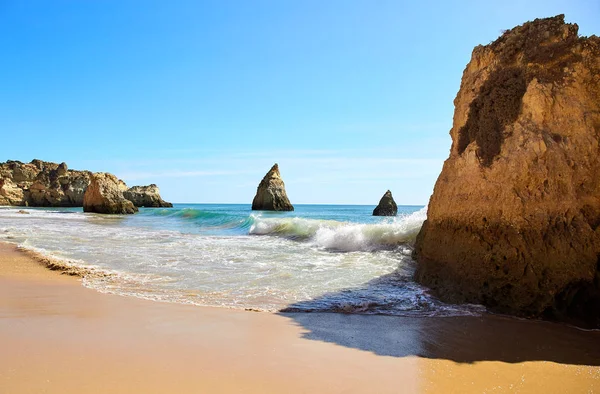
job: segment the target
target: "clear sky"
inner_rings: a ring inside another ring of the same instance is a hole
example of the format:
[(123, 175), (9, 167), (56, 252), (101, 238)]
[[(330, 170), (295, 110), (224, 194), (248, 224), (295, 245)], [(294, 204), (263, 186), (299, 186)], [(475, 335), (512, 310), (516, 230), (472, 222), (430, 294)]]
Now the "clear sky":
[(454, 98), (474, 46), (494, 41), (502, 31), (532, 19), (564, 13), (568, 22), (579, 23), (581, 35), (600, 34), (600, 1), (370, 1), (328, 0), (218, 1), (0, 0), (0, 161), (40, 159), (67, 163), (70, 168), (112, 172), (131, 185), (158, 183), (165, 199), (175, 202), (250, 203), (261, 177), (278, 161), (291, 203), (339, 203), (376, 204), (386, 189), (391, 189), (398, 204), (426, 204), (449, 148)]

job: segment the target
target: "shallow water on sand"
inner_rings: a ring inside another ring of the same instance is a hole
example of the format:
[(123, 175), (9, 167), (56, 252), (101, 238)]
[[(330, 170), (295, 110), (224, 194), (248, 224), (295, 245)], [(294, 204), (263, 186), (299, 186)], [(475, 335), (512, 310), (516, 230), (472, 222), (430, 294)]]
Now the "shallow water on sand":
[(425, 208), (418, 206), (400, 206), (398, 216), (394, 218), (372, 217), (372, 206), (312, 205), (298, 205), (295, 212), (252, 212), (249, 205), (177, 204), (172, 209), (141, 209), (139, 215), (115, 216), (83, 213), (81, 208), (27, 209), (24, 215), (14, 208), (0, 208), (0, 239), (78, 266), (93, 268), (111, 274), (106, 276), (95, 275), (84, 278), (84, 284), (99, 291), (163, 301), (261, 310), (330, 311), (400, 315), (455, 315), (476, 314), (484, 309), (477, 306), (454, 306), (444, 304), (427, 294), (426, 290), (411, 280), (415, 265), (410, 257), (413, 242), (426, 216)]

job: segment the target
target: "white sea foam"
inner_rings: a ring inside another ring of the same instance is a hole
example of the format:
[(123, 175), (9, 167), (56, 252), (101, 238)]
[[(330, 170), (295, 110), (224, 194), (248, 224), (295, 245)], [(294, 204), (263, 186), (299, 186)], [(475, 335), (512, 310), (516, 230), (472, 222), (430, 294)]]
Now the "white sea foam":
[[(84, 278), (84, 285), (100, 291), (161, 301), (273, 311), (288, 307), (294, 310), (318, 310), (402, 314), (460, 314), (468, 312), (448, 308), (427, 295), (424, 290), (410, 279), (412, 274), (411, 245), (426, 215), (425, 210), (394, 218), (379, 219), (366, 216), (368, 223), (275, 215), (250, 215), (248, 211), (215, 217), (203, 207), (198, 207), (189, 215), (166, 214), (156, 211), (127, 216), (108, 216), (77, 212), (63, 213), (58, 210), (27, 210), (28, 214), (18, 213), (19, 209), (0, 209), (0, 239), (14, 243), (72, 265), (105, 273)], [(224, 220), (241, 224), (233, 235), (226, 229), (216, 235), (203, 233), (202, 227), (205, 222), (212, 230)], [(251, 225), (249, 236), (246, 224)]]
[(358, 223), (340, 222), (329, 220), (318, 220), (295, 217), (291, 218), (271, 218), (255, 217), (253, 225), (250, 229), (250, 234), (259, 235), (274, 235), (296, 240), (307, 240), (317, 246), (325, 249), (348, 252), (353, 251), (373, 251), (383, 249), (392, 249), (404, 244), (413, 244), (423, 222), (426, 218), (426, 207), (409, 215), (389, 219), (383, 222), (370, 224)]

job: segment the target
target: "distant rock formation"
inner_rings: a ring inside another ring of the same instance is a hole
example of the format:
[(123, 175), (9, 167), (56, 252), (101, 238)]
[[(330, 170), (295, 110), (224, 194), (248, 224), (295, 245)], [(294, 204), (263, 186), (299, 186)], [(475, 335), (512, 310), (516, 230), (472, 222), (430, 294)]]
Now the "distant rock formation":
[(393, 199), (391, 191), (387, 189), (387, 191), (381, 198), (379, 203), (373, 212), (373, 216), (397, 216), (397, 205)]
[(138, 211), (134, 204), (123, 196), (123, 187), (124, 183), (115, 176), (108, 173), (93, 173), (90, 178), (90, 183), (84, 194), (83, 207), (84, 212), (91, 212), (109, 214), (132, 214)]
[(450, 157), (445, 162), (428, 206), (428, 216), (417, 239), (414, 252), (418, 262), (416, 280), (432, 288), (444, 301), (482, 303), (498, 311), (527, 316), (544, 316), (600, 328), (600, 37), (579, 37), (577, 24), (565, 24), (563, 15), (526, 23), (502, 34), (494, 43), (474, 48), (471, 60), (464, 71), (460, 89), (456, 98)]
[(32, 206), (45, 207), (61, 207), (82, 206), (84, 193), (89, 183), (90, 172), (84, 171), (69, 170), (65, 163), (58, 164), (39, 160), (34, 160), (29, 163), (24, 163), (17, 161), (9, 161), (0, 164), (0, 205)]
[[(82, 207), (84, 203), (84, 194), (90, 183), (91, 171), (85, 171), (69, 170), (66, 163), (53, 163), (35, 159), (28, 163), (24, 163), (17, 161), (9, 161), (0, 164), (0, 205), (28, 206), (33, 207)], [(158, 187), (154, 184), (147, 186), (136, 186), (129, 188), (120, 178), (117, 182), (117, 189), (133, 202), (135, 206), (146, 207), (172, 207), (171, 203), (165, 202), (160, 196)]]
[(284, 183), (281, 177), (277, 162), (264, 177), (258, 186), (256, 195), (253, 200), (252, 206), (252, 210), (292, 211), (295, 210), (294, 209), (287, 196)]
[(165, 201), (161, 198), (159, 189), (156, 184), (152, 184), (147, 186), (134, 186), (123, 192), (124, 197), (129, 200), (133, 202), (136, 207), (151, 207), (155, 208), (164, 207), (173, 207), (172, 203)]

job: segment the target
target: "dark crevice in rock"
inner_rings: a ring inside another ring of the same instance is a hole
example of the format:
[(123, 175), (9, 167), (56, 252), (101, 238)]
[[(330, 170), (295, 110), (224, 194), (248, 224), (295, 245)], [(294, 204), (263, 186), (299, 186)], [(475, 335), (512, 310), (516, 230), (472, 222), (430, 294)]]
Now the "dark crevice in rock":
[(563, 321), (576, 325), (589, 328), (596, 328), (600, 327), (600, 289), (599, 285), (600, 271), (600, 262), (597, 268), (594, 282), (583, 281), (579, 281), (572, 283), (556, 295), (554, 305), (545, 311), (544, 316), (549, 319)]
[(596, 207), (589, 204), (587, 204), (580, 210), (585, 220), (591, 228), (594, 232), (600, 225), (600, 207)]
[[(541, 83), (561, 83), (574, 63), (583, 61), (581, 54), (572, 50), (578, 45), (587, 45), (585, 40), (578, 37), (578, 25), (564, 23), (564, 15), (559, 15), (553, 18), (539, 19), (507, 31), (490, 46), (497, 55), (498, 62), (471, 103), (467, 123), (459, 130), (458, 151), (461, 155), (470, 143), (476, 141), (478, 147), (477, 154), (483, 166), (490, 167), (494, 159), (500, 152), (504, 137), (504, 128), (515, 122), (519, 114), (523, 96), (529, 83), (535, 78)], [(551, 136), (555, 142), (562, 142), (562, 137), (557, 134)]]
[(492, 73), (482, 86), (478, 95), (471, 103), (467, 122), (459, 131), (458, 151), (461, 155), (472, 141), (476, 141), (478, 146), (477, 153), (482, 163), (488, 167), (492, 164), (493, 160), (500, 152), (504, 137), (503, 132), (505, 127), (513, 123), (517, 118), (521, 110), (522, 98), (527, 88), (525, 74), (521, 68), (515, 67), (499, 69)]

